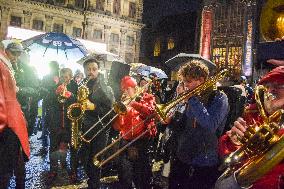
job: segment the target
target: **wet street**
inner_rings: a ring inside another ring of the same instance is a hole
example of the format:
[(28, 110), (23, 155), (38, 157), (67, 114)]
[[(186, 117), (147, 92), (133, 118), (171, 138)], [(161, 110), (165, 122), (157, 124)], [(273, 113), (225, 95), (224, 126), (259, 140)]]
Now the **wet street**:
[[(26, 164), (26, 189), (36, 189), (59, 188), (83, 188), (87, 187), (86, 176), (83, 172), (82, 168), (80, 168), (79, 173), (79, 182), (75, 185), (70, 183), (69, 177), (66, 170), (62, 169), (59, 170), (57, 177), (52, 180), (48, 179), (48, 172), (50, 167), (49, 162), (49, 153), (43, 153), (42, 150), (43, 149), (42, 140), (38, 139), (41, 135), (41, 132), (36, 133), (38, 134), (30, 137), (31, 153), (30, 160)], [(15, 189), (15, 181), (13, 177), (10, 182), (10, 186), (9, 189)], [(69, 152), (66, 159), (69, 160)]]
[[(57, 175), (54, 179), (50, 179), (48, 175), (50, 169), (49, 152), (44, 153), (43, 149), (43, 143), (41, 139), (39, 139), (41, 136), (41, 132), (39, 132), (35, 135), (31, 135), (30, 140), (31, 153), (30, 160), (26, 164), (26, 189), (51, 189), (80, 189), (87, 188), (87, 175), (85, 174), (82, 165), (78, 169), (78, 182), (75, 184), (71, 184), (68, 174), (66, 169), (61, 168), (57, 171)], [(155, 189), (167, 189), (167, 184), (165, 177), (161, 179), (161, 175), (157, 172), (153, 171), (154, 180), (155, 186), (152, 187)], [(101, 184), (100, 189), (113, 189), (117, 188), (115, 184)], [(10, 182), (9, 189), (15, 189), (15, 178), (13, 177)], [(67, 168), (70, 168), (70, 154), (68, 151), (67, 156)], [(113, 176), (113, 172), (108, 172), (112, 174)]]

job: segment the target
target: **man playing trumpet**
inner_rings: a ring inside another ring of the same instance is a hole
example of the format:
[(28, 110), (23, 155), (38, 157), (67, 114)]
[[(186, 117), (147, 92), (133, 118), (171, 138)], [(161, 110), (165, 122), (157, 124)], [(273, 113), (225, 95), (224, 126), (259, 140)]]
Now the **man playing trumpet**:
[(114, 128), (120, 132), (123, 139), (121, 145), (123, 146), (135, 139), (144, 132), (148, 130), (145, 134), (131, 145), (120, 157), (120, 161), (118, 173), (120, 185), (122, 189), (128, 189), (132, 188), (132, 182), (134, 182), (136, 188), (140, 189), (147, 189), (151, 188), (149, 183), (151, 178), (151, 168), (147, 151), (149, 142), (149, 138), (154, 137), (157, 131), (155, 126), (154, 117), (153, 118), (154, 113), (155, 97), (152, 95), (144, 92), (137, 98), (137, 82), (130, 76), (125, 76), (121, 81), (121, 89), (125, 95), (123, 100), (127, 100), (131, 99), (136, 98), (134, 101), (131, 101), (127, 108), (126, 114), (120, 114), (118, 118), (114, 121)]

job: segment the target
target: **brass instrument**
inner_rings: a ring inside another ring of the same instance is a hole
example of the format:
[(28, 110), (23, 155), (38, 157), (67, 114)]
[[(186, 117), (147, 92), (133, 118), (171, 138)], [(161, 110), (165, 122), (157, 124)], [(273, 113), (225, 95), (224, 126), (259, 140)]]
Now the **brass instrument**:
[[(91, 127), (83, 134), (80, 137), (84, 142), (89, 143), (104, 130), (107, 128), (107, 127), (118, 115), (125, 114), (127, 110), (127, 106), (134, 100), (139, 96), (150, 86), (152, 82), (150, 80), (146, 85), (138, 89), (134, 96), (130, 98), (124, 100), (120, 102), (116, 102), (113, 104), (113, 108), (108, 112), (97, 122)], [(109, 114), (113, 112), (113, 111), (117, 114), (111, 118), (102, 128), (89, 139), (87, 139), (84, 137), (100, 123), (103, 123), (103, 121)]]
[(78, 149), (79, 145), (79, 121), (83, 116), (85, 112), (85, 110), (93, 110), (95, 109), (95, 105), (89, 101), (88, 97), (89, 95), (89, 90), (87, 86), (86, 86), (89, 80), (88, 78), (86, 81), (82, 83), (78, 89), (77, 96), (77, 102), (70, 105), (67, 110), (67, 116), (71, 121), (71, 145), (75, 148), (73, 149)]
[(215, 85), (217, 81), (218, 81), (224, 78), (228, 73), (228, 71), (227, 70), (223, 70), (220, 72), (206, 81), (206, 82), (200, 85), (193, 90), (191, 91), (187, 91), (181, 94), (175, 99), (165, 104), (157, 104), (155, 109), (159, 117), (162, 122), (166, 123), (167, 121), (168, 114), (173, 107), (174, 107), (180, 102), (192, 96), (200, 95), (202, 92), (211, 87)]
[(269, 41), (273, 41), (276, 39), (281, 39), (284, 35), (284, 5), (283, 0), (268, 0), (262, 10), (260, 18), (260, 30), (264, 40)]
[(220, 166), (220, 170), (226, 169), (222, 177), (225, 178), (237, 171), (235, 176), (237, 180), (241, 187), (247, 187), (249, 186), (269, 171), (276, 165), (283, 160), (284, 156), (284, 137), (278, 137), (277, 132), (280, 128), (279, 123), (284, 112), (282, 109), (275, 112), (268, 117), (266, 114), (262, 100), (270, 95), (265, 87), (260, 85), (256, 87), (255, 92), (255, 98), (260, 114), (263, 119), (263, 123), (255, 128), (249, 126), (247, 130), (244, 134), (244, 137), (239, 141), (243, 144), (239, 149), (229, 155), (224, 161), (223, 165)]
[[(173, 108), (182, 101), (192, 96), (199, 95), (204, 91), (209, 88), (215, 85), (217, 81), (221, 80), (222, 79), (226, 76), (228, 72), (227, 70), (223, 70), (215, 76), (209, 79), (205, 82), (192, 91), (187, 91), (183, 93), (176, 98), (169, 102), (165, 104), (157, 104), (155, 108), (156, 115), (151, 115), (144, 120), (145, 121), (146, 121), (153, 118), (158, 116), (159, 120), (162, 122), (166, 122), (167, 115), (172, 108)], [(143, 136), (149, 131), (149, 128), (146, 130), (130, 142), (121, 148), (116, 151), (118, 152), (116, 152), (104, 160), (100, 160), (99, 156), (102, 156), (111, 148), (123, 138), (123, 136), (121, 136), (116, 140), (99, 152), (93, 157), (94, 166), (101, 167), (116, 157), (121, 153), (128, 147)], [(144, 122), (140, 122), (140, 123), (132, 127), (134, 129)], [(133, 131), (131, 130), (127, 131), (124, 136)]]
[(60, 84), (64, 86), (64, 88), (62, 92), (58, 95), (57, 99), (59, 103), (64, 104), (66, 101), (67, 100), (65, 96), (64, 96), (67, 91), (67, 84), (65, 81), (64, 83)]

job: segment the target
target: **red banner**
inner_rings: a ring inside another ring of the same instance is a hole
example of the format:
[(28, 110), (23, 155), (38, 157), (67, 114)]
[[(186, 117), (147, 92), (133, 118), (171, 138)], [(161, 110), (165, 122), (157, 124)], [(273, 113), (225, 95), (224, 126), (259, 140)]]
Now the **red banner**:
[(210, 59), (210, 52), (211, 38), (212, 26), (213, 20), (212, 22), (213, 15), (213, 11), (211, 10), (207, 10), (203, 9), (202, 14), (202, 21), (201, 32), (200, 49), (200, 54), (205, 58)]

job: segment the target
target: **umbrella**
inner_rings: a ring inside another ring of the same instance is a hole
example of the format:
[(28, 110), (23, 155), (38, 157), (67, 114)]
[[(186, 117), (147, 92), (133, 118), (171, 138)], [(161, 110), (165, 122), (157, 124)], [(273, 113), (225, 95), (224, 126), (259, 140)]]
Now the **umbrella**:
[(31, 38), (23, 41), (22, 43), (24, 47), (24, 48), (28, 49), (31, 53), (39, 55), (43, 57), (54, 58), (65, 61), (70, 61), (74, 62), (80, 59), (86, 55), (87, 55), (87, 51), (83, 44), (77, 40), (63, 33), (52, 32), (48, 32), (50, 33), (41, 34)]
[(150, 74), (154, 74), (160, 79), (168, 78), (168, 77), (164, 71), (155, 67), (144, 65), (146, 64), (136, 63), (132, 63), (131, 66), (131, 72), (136, 73), (143, 76), (149, 77)]
[(35, 67), (37, 71), (39, 76), (41, 77), (49, 73), (49, 68), (47, 62), (53, 61), (57, 61), (61, 67), (69, 67), (74, 71), (78, 69), (82, 70), (81, 66), (75, 62), (87, 55), (87, 51), (83, 44), (77, 40), (63, 33), (50, 32), (48, 33), (38, 35), (26, 40), (22, 41), (23, 47), (29, 51), (30, 59), (31, 64)]
[(216, 65), (211, 61), (206, 59), (199, 54), (193, 54), (179, 53), (179, 54), (173, 57), (165, 62), (166, 66), (170, 68), (171, 70), (176, 71), (184, 64), (190, 60), (195, 60), (193, 59), (201, 60), (208, 68), (211, 74), (216, 69)]

